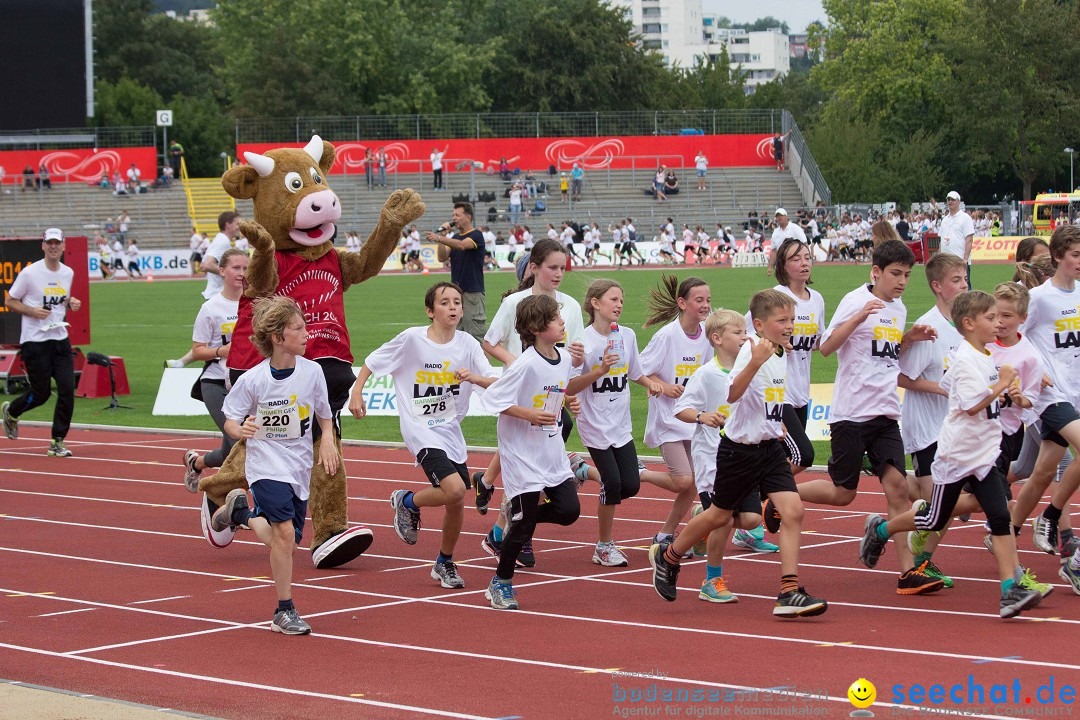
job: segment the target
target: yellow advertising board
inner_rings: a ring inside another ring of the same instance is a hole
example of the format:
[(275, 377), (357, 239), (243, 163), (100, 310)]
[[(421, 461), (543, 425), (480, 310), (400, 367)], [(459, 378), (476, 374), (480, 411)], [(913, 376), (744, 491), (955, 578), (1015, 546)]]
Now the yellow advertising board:
[(997, 236), (985, 237), (975, 236), (973, 240), (971, 258), (972, 262), (993, 262), (1014, 261), (1017, 244), (1026, 236)]

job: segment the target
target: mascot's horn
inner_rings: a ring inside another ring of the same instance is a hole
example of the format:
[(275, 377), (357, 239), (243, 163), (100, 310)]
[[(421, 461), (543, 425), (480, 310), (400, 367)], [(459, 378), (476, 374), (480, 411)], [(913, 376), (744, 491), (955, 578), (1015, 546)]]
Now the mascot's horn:
[(244, 152), (244, 156), (247, 161), (257, 172), (260, 177), (267, 177), (274, 171), (275, 162), (273, 159), (261, 154), (249, 152)]
[(317, 165), (320, 162), (323, 150), (323, 142), (319, 135), (313, 135), (308, 144), (304, 147), (304, 151), (314, 160)]

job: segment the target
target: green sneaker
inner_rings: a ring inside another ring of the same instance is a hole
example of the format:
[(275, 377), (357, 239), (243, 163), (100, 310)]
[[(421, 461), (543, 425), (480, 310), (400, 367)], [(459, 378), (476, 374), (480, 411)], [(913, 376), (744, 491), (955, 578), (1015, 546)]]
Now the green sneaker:
[[(707, 544), (708, 536), (695, 543), (692, 549), (693, 557), (707, 557)], [(703, 512), (703, 505), (699, 502), (693, 504), (691, 515), (692, 518)]]
[[(921, 555), (925, 550), (926, 544), (932, 532), (936, 535), (941, 535), (933, 531), (926, 530), (916, 530), (908, 533), (908, 537), (907, 542), (909, 550), (916, 556)], [(926, 508), (928, 504), (925, 500), (919, 499), (912, 503), (912, 509), (918, 512)]]
[(47, 452), (47, 455), (53, 457), (72, 457), (72, 452), (66, 448), (62, 438), (56, 438), (51, 441), (50, 446)]
[(930, 560), (927, 560), (923, 570), (924, 574), (932, 578), (939, 579), (943, 582), (943, 585), (946, 589), (954, 587), (954, 581), (950, 578), (942, 573), (938, 567)]
[(861, 469), (862, 473), (869, 476), (873, 476), (875, 474), (873, 466), (868, 456), (864, 454), (862, 458), (861, 465)]
[(1038, 592), (1044, 598), (1048, 596), (1053, 590), (1053, 585), (1037, 581), (1035, 574), (1028, 568), (1024, 568), (1022, 576), (1016, 584), (1027, 590), (1033, 590)]

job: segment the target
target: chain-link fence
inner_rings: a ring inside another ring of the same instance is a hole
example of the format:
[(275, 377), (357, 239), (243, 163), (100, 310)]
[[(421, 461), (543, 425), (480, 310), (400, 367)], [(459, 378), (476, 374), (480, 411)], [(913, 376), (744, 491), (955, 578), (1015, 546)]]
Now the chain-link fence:
[(236, 144), (272, 142), (306, 142), (314, 133), (335, 141), (356, 140), (404, 140), (539, 137), (588, 137), (617, 135), (675, 135), (689, 132), (709, 134), (766, 134), (780, 131), (783, 125), (783, 110), (691, 110), (594, 112), (472, 113), (429, 115), (341, 116), (304, 116), (273, 118), (239, 118), (236, 122)]

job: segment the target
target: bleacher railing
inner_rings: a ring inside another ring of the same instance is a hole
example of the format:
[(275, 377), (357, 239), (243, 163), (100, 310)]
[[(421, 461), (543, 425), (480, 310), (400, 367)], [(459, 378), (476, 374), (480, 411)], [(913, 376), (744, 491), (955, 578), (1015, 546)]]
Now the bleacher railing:
[(675, 135), (688, 131), (710, 134), (769, 134), (779, 131), (783, 125), (783, 111), (770, 109), (707, 109), (703, 110), (678, 110), (582, 112), (460, 113), (433, 115), (300, 116), (271, 118), (238, 118), (236, 122), (236, 143), (289, 142), (306, 142), (314, 133), (330, 140), (399, 140), (544, 137), (573, 137)]
[[(788, 149), (789, 166), (809, 206), (820, 200), (827, 206), (832, 205), (831, 192), (820, 170), (793, 117), (787, 110), (782, 110), (782, 131), (786, 136), (786, 142)], [(811, 187), (813, 192), (807, 192), (808, 188), (804, 187), (807, 182)]]

